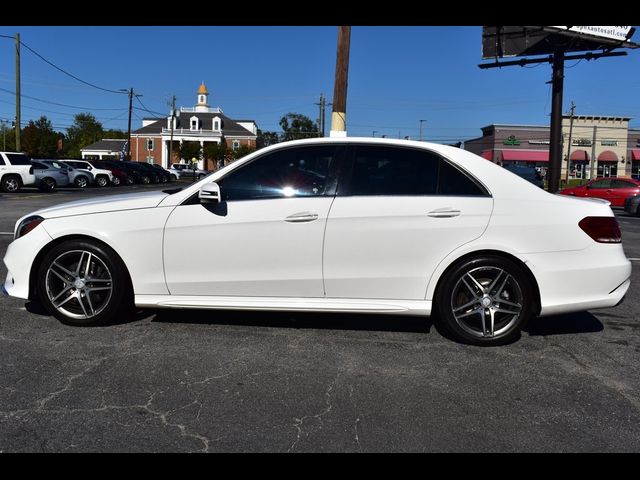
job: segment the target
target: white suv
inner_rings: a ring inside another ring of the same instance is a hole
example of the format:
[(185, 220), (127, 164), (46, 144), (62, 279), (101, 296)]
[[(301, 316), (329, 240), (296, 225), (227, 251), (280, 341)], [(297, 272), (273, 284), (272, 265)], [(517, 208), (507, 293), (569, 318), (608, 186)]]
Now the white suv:
[(93, 174), (95, 180), (95, 184), (100, 187), (104, 187), (107, 186), (113, 182), (113, 175), (110, 170), (102, 169), (97, 168), (87, 161), (81, 160), (63, 159), (62, 161), (73, 168), (87, 170)]
[(37, 179), (33, 173), (33, 167), (29, 158), (24, 153), (12, 152), (0, 152), (0, 191), (5, 192), (17, 192), (22, 186), (29, 185), (34, 185)]

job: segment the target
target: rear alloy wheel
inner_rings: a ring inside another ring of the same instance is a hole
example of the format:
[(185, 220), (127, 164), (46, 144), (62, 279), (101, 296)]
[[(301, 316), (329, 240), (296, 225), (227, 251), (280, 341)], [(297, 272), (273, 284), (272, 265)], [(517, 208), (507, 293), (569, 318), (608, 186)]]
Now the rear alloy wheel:
[(7, 175), (2, 178), (2, 180), (0, 184), (0, 188), (3, 192), (12, 193), (19, 191), (21, 184), (19, 177), (10, 175)]
[(89, 182), (87, 177), (85, 176), (79, 175), (81, 176), (77, 176), (74, 180), (74, 185), (79, 188), (85, 188), (87, 187)]
[(115, 186), (119, 186), (121, 182), (119, 178), (115, 176), (114, 176), (112, 180), (112, 184)]
[(40, 301), (50, 313), (64, 323), (79, 326), (91, 326), (103, 324), (113, 320), (124, 308), (130, 304), (129, 285), (124, 266), (119, 258), (111, 249), (90, 241), (70, 240), (57, 245), (45, 255), (37, 273), (37, 291)]
[(466, 260), (457, 265), (446, 274), (436, 296), (440, 325), (446, 332), (461, 342), (477, 345), (498, 345), (508, 343), (518, 338), (521, 329), (532, 315), (534, 302), (533, 289), (528, 278), (520, 266), (514, 262), (505, 258), (487, 255)]
[(172, 174), (170, 176), (172, 182), (176, 182), (177, 180), (177, 179), (176, 175)]
[(44, 192), (50, 192), (54, 191), (56, 187), (56, 183), (54, 179), (49, 177), (47, 177), (42, 179), (39, 185), (39, 189)]
[(142, 176), (141, 180), (142, 184), (149, 184), (151, 180), (150, 179), (148, 176)]
[(96, 179), (96, 183), (98, 187), (105, 187), (108, 185), (108, 181), (107, 177), (103, 176), (98, 176)]

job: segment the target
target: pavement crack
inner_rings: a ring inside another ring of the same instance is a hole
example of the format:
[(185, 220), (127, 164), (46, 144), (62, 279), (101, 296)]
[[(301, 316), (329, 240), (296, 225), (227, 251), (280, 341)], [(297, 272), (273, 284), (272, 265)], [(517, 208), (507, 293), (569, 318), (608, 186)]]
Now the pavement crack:
[[(312, 419), (319, 421), (320, 425), (319, 430), (325, 425), (323, 424), (322, 417), (328, 414), (332, 410), (333, 406), (331, 403), (331, 393), (337, 381), (339, 375), (336, 375), (335, 379), (330, 384), (325, 392), (325, 403), (326, 407), (319, 413), (311, 415), (306, 415), (300, 418), (294, 418), (294, 422), (293, 426), (297, 431), (297, 436), (295, 440), (291, 445), (287, 451), (288, 453), (294, 450), (300, 440), (305, 421)], [(306, 438), (308, 438), (311, 432), (306, 434)]]

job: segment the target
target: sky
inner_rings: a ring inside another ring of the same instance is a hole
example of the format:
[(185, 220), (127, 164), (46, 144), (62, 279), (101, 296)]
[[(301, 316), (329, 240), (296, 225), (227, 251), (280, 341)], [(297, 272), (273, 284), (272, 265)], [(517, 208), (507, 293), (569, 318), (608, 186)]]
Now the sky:
[[(203, 80), (210, 92), (209, 105), (221, 108), (231, 119), (254, 119), (261, 130), (280, 131), (278, 120), (288, 112), (302, 113), (315, 120), (319, 114), (317, 103), (322, 92), (331, 103), (338, 29), (334, 26), (222, 27), (121, 26), (117, 27), (0, 26), (0, 36), (20, 33), (21, 41), (52, 63), (84, 81), (107, 90), (132, 89), (142, 97), (134, 101), (133, 129), (141, 127), (142, 118), (169, 114), (171, 95), (177, 96), (176, 106), (193, 107), (198, 86)], [(481, 136), (481, 127), (491, 124), (549, 125), (552, 67), (547, 63), (531, 66), (481, 70), (481, 26), (368, 27), (352, 26), (347, 102), (347, 130), (349, 136), (419, 137), (421, 119), (424, 140), (451, 143)], [(22, 123), (45, 115), (59, 131), (72, 124), (74, 113), (92, 112), (106, 127), (127, 130), (128, 95), (113, 93), (81, 83), (51, 66), (22, 46), (21, 57)], [(576, 114), (630, 116), (630, 126), (640, 129), (640, 49), (627, 51), (629, 56), (566, 62), (563, 111), (567, 112), (573, 100)], [(15, 46), (13, 40), (0, 37), (0, 119), (12, 121), (15, 115)], [(326, 132), (330, 130), (331, 106), (326, 109)], [(631, 41), (640, 41), (638, 32)]]

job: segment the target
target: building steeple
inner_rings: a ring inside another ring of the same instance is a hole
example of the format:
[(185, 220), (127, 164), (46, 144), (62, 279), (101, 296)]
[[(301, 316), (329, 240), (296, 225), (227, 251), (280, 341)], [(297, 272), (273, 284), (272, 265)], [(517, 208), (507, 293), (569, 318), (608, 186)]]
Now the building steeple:
[(195, 112), (208, 112), (209, 109), (208, 98), (209, 93), (203, 81), (198, 89), (197, 98), (197, 103), (195, 107)]

